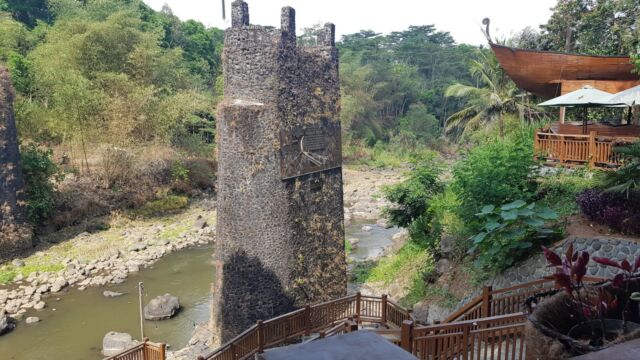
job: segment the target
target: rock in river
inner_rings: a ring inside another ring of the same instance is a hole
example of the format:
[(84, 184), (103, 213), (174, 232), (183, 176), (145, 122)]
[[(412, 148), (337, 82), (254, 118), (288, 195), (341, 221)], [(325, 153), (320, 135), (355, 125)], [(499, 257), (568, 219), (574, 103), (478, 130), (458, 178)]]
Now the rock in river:
[(103, 294), (103, 296), (108, 297), (118, 297), (123, 295), (123, 293), (110, 291), (104, 291)]
[(11, 318), (5, 315), (4, 316), (4, 311), (0, 316), (0, 335), (2, 335), (9, 332), (15, 328), (15, 321)]
[(112, 356), (117, 354), (135, 345), (137, 342), (133, 340), (131, 335), (126, 333), (109, 332), (104, 336), (103, 341), (103, 345), (102, 354), (105, 356)]
[(144, 309), (144, 313), (145, 319), (150, 320), (161, 320), (168, 319), (175, 315), (180, 308), (180, 304), (178, 298), (169, 294), (164, 294), (166, 295), (159, 296), (151, 300), (148, 305)]
[(24, 321), (28, 324), (33, 324), (38, 322), (41, 320), (37, 317), (26, 317), (28, 318)]

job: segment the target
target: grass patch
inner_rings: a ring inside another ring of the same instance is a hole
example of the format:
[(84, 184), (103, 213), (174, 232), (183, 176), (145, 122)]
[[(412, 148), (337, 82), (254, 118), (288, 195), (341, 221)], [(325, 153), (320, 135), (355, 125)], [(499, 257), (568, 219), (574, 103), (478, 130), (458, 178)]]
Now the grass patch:
[(189, 224), (185, 224), (183, 225), (179, 225), (173, 226), (166, 228), (160, 233), (159, 238), (163, 240), (172, 240), (179, 237), (181, 234), (189, 230), (189, 228), (193, 225)]
[(351, 254), (352, 250), (353, 250), (352, 247), (351, 243), (349, 241), (345, 239), (345, 253), (347, 257)]
[(571, 171), (563, 171), (550, 176), (541, 177), (539, 180), (538, 195), (540, 199), (540, 203), (549, 207), (557, 212), (559, 216), (564, 217), (570, 216), (579, 213), (579, 209), (576, 200), (576, 196), (583, 191), (598, 186), (598, 181), (595, 172), (584, 169), (578, 169)]
[(415, 243), (409, 242), (402, 247), (398, 253), (392, 256), (381, 259), (376, 266), (372, 268), (368, 276), (367, 281), (381, 281), (388, 284), (399, 276), (409, 276), (414, 277), (418, 276), (422, 280), (422, 275), (434, 269), (433, 258), (427, 250)]
[(38, 262), (31, 262), (27, 261), (24, 267), (18, 268), (12, 265), (6, 265), (0, 268), (0, 284), (6, 284), (12, 281), (18, 274), (22, 274), (25, 277), (34, 272), (47, 272), (54, 273), (63, 269), (65, 267), (60, 263), (55, 262), (51, 259), (44, 258)]
[(169, 195), (160, 199), (149, 202), (139, 208), (135, 209), (129, 211), (129, 215), (135, 218), (148, 218), (160, 216), (178, 211), (184, 209), (188, 206), (188, 197), (176, 195)]

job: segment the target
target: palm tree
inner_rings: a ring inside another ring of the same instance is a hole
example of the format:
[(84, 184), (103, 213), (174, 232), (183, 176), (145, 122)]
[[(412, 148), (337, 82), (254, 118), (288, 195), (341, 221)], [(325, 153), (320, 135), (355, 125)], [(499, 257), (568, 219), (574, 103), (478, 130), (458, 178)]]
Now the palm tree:
[(508, 113), (516, 113), (526, 107), (520, 101), (518, 97), (518, 88), (506, 75), (493, 54), (485, 51), (479, 51), (479, 60), (472, 60), (470, 72), (480, 86), (476, 87), (458, 83), (452, 85), (447, 89), (445, 96), (450, 97), (463, 98), (467, 100), (464, 108), (450, 116), (446, 121), (446, 132), (461, 135), (485, 125), (497, 121), (499, 125), (500, 136), (504, 138), (504, 115)]

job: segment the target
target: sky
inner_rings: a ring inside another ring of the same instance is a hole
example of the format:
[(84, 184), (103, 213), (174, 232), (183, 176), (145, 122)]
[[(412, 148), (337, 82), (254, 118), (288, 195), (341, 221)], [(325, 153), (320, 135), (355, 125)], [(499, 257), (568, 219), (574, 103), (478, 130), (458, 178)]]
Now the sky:
[[(372, 30), (382, 33), (404, 30), (410, 25), (421, 25), (434, 24), (439, 31), (449, 31), (457, 43), (465, 43), (475, 45), (486, 44), (485, 39), (480, 31), (482, 18), (489, 17), (491, 21), (491, 33), (494, 38), (505, 39), (527, 26), (536, 28), (547, 21), (551, 14), (550, 8), (556, 4), (557, 0), (392, 0), (385, 1), (381, 0), (248, 0), (251, 24), (279, 26), (280, 9), (284, 6), (293, 6), (296, 10), (296, 21), (299, 35), (301, 29), (318, 23), (333, 22), (336, 26), (337, 37), (363, 30)], [(170, 6), (176, 16), (184, 20), (195, 19), (207, 25), (224, 29), (230, 26), (229, 17), (223, 22), (221, 0), (143, 0), (149, 5), (159, 11), (165, 3)], [(232, 0), (225, 0), (228, 16), (230, 13), (230, 4)]]

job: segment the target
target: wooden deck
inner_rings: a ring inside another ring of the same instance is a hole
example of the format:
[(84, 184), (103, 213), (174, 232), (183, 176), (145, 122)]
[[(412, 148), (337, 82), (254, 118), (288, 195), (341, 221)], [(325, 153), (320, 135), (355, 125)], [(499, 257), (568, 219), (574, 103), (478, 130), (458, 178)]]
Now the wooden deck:
[(624, 157), (614, 152), (614, 147), (626, 144), (640, 140), (640, 127), (631, 125), (615, 127), (599, 124), (592, 124), (587, 128), (590, 130), (588, 135), (582, 135), (582, 127), (570, 124), (556, 124), (550, 128), (537, 131), (534, 136), (534, 156), (538, 159), (545, 160), (548, 165), (558, 165), (566, 167), (585, 165), (590, 168), (609, 169), (614, 169), (622, 165), (626, 161)]
[[(626, 139), (631, 139), (640, 138), (640, 126), (636, 125), (610, 125), (602, 123), (588, 123), (586, 133), (588, 134), (592, 131), (596, 132), (597, 136), (606, 137), (611, 137), (623, 141)], [(565, 135), (583, 135), (583, 126), (579, 123), (564, 123), (566, 124), (555, 123), (549, 128), (554, 134)]]

